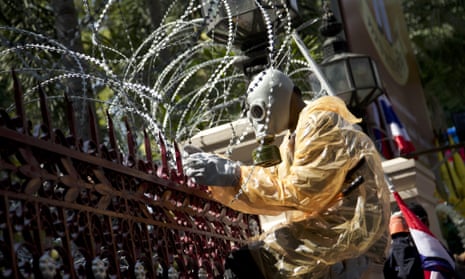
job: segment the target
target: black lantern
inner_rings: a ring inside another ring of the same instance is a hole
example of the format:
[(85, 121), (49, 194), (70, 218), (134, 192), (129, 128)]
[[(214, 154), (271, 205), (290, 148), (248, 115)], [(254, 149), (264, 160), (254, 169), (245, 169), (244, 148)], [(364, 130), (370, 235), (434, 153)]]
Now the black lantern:
[(383, 93), (375, 63), (369, 56), (350, 53), (341, 53), (333, 56), (322, 63), (320, 67), (328, 82), (332, 87), (334, 94), (343, 99), (349, 108), (356, 109), (362, 109), (372, 102)]
[[(253, 48), (266, 42), (267, 24), (271, 24), (273, 28), (280, 28), (284, 23), (281, 18), (283, 13), (283, 5), (281, 1), (275, 0), (240, 0), (242, 1), (234, 0), (219, 1), (213, 0), (202, 0), (202, 7), (201, 11), (207, 26), (207, 32), (212, 35), (214, 40), (223, 43), (228, 43), (230, 29), (234, 34), (234, 39), (233, 44), (239, 47), (243, 50), (247, 47)], [(286, 7), (293, 17), (297, 10), (297, 2), (294, 0), (286, 1)]]
[[(207, 22), (207, 30), (209, 35), (216, 41), (222, 43), (227, 43), (230, 35), (230, 31), (234, 32), (233, 44), (241, 49), (243, 44), (252, 45), (248, 42), (258, 36), (262, 37), (266, 31), (265, 21), (254, 1), (203, 1), (202, 12), (204, 18)], [(231, 25), (232, 22), (234, 26)]]
[[(207, 34), (215, 41), (224, 44), (231, 43), (237, 48), (241, 50), (243, 54), (237, 61), (238, 66), (242, 67), (246, 76), (251, 77), (258, 72), (262, 70), (269, 64), (268, 57), (269, 36), (267, 28), (272, 28), (274, 33), (278, 34), (286, 24), (284, 13), (284, 7), (281, 0), (228, 0), (224, 1), (208, 0), (202, 0), (202, 7), (201, 11), (206, 24)], [(297, 4), (296, 0), (287, 0), (286, 5), (287, 10), (293, 18), (297, 13)]]
[(325, 13), (323, 17), (320, 32), (326, 39), (323, 45), (323, 54), (324, 58), (319, 67), (322, 73), (331, 87), (334, 94), (344, 100), (349, 109), (355, 114), (360, 116), (368, 105), (384, 92), (375, 63), (368, 55), (356, 54), (348, 52), (347, 42), (338, 35), (342, 29), (342, 25), (338, 22), (333, 13), (329, 8), (325, 7)]

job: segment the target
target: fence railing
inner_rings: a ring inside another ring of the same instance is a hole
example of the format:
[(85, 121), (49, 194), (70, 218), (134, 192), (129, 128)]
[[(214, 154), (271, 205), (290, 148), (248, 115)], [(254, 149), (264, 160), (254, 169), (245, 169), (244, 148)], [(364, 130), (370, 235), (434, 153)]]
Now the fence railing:
[(39, 90), (41, 119), (36, 123), (26, 117), (20, 84), (15, 76), (15, 117), (4, 110), (0, 110), (0, 277), (5, 278), (223, 278), (224, 271), (223, 266), (224, 260), (232, 249), (245, 243), (246, 239), (258, 231), (258, 216), (241, 214), (210, 200), (207, 188), (187, 182), (182, 170), (182, 161), (175, 144), (175, 167), (168, 163), (168, 154), (161, 134), (157, 140), (160, 162), (153, 162), (150, 136), (145, 132), (145, 155), (138, 156), (131, 129), (127, 127), (127, 155), (118, 149), (112, 119), (108, 116), (107, 142), (99, 143), (95, 115), (89, 110), (91, 120), (89, 124), (91, 139), (81, 140), (76, 133), (75, 118), (70, 101), (66, 100), (69, 135), (52, 127), (45, 95)]

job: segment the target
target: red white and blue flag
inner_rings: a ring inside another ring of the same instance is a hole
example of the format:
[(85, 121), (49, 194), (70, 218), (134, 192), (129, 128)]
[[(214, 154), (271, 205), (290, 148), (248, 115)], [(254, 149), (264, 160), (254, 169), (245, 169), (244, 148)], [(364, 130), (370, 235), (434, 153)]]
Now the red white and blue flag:
[(378, 101), (381, 107), (389, 136), (394, 140), (395, 145), (396, 145), (400, 155), (410, 153), (415, 151), (415, 148), (406, 130), (400, 121), (398, 117), (394, 111), (392, 105), (386, 95), (383, 95), (378, 98)]
[(420, 255), (424, 272), (424, 279), (447, 279), (454, 278), (455, 263), (454, 261), (446, 249), (442, 244), (432, 233), (428, 228), (408, 207), (397, 192), (393, 188), (391, 183), (390, 188), (399, 207), (409, 228), (410, 233)]
[(377, 104), (373, 103), (368, 107), (367, 112), (374, 123), (372, 127), (372, 133), (374, 138), (374, 142), (377, 149), (382, 155), (385, 159), (389, 159), (393, 158), (393, 155), (388, 136), (385, 131), (385, 127), (382, 123), (382, 120)]

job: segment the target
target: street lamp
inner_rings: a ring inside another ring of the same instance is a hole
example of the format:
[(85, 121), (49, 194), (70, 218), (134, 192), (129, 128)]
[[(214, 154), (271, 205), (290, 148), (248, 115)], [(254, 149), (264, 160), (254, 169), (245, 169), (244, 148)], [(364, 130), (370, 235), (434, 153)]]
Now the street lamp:
[(287, 23), (284, 10), (286, 8), (293, 18), (297, 13), (297, 4), (296, 0), (288, 0), (284, 6), (281, 1), (275, 0), (227, 0), (223, 1), (209, 0), (202, 0), (202, 7), (201, 11), (206, 23), (207, 34), (215, 41), (221, 43), (226, 44), (230, 42), (237, 48), (241, 50), (243, 54), (237, 61), (237, 65), (243, 68), (244, 74), (250, 78), (265, 68), (270, 62), (268, 58), (270, 40), (275, 38), (269, 38), (268, 29), (272, 28), (274, 33), (279, 34)]
[(319, 66), (322, 73), (331, 87), (334, 94), (344, 100), (349, 109), (358, 116), (362, 115), (367, 105), (371, 103), (384, 92), (375, 63), (368, 55), (357, 54), (348, 52), (347, 42), (342, 38), (338, 36), (342, 29), (342, 25), (338, 22), (333, 13), (329, 8), (325, 7), (325, 12), (322, 19), (322, 24), (320, 28), (320, 33), (326, 38), (323, 44), (323, 60)]
[(284, 6), (294, 16), (297, 10), (297, 4), (296, 0), (287, 0), (285, 6), (280, 1), (274, 0), (227, 0), (223, 1), (213, 0), (202, 0), (202, 7), (201, 12), (206, 22), (208, 32), (214, 35), (214, 40), (223, 43), (227, 43), (229, 38), (230, 23), (234, 24), (233, 28), (234, 36), (234, 45), (238, 46), (243, 50), (248, 47), (254, 48), (266, 42), (265, 38), (267, 30), (267, 23), (278, 29), (281, 28), (285, 21), (282, 17)]

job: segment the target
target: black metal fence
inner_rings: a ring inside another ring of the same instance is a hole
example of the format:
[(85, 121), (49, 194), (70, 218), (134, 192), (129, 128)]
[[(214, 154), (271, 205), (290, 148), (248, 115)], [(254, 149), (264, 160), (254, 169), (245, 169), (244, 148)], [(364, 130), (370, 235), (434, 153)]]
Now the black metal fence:
[(233, 211), (211, 200), (205, 187), (188, 183), (182, 171), (182, 160), (176, 148), (176, 167), (170, 168), (162, 135), (156, 140), (161, 159), (159, 163), (153, 162), (150, 136), (145, 133), (145, 154), (142, 159), (138, 157), (130, 128), (127, 133), (127, 154), (123, 154), (117, 147), (112, 119), (108, 117), (108, 142), (99, 143), (95, 115), (89, 110), (91, 120), (89, 124), (91, 139), (83, 140), (77, 137), (71, 102), (67, 101), (69, 134), (53, 128), (44, 93), (39, 92), (42, 119), (35, 123), (26, 117), (19, 83), (14, 75), (16, 116), (11, 116), (4, 110), (0, 110), (0, 277), (5, 278), (223, 278), (223, 263), (230, 251), (243, 243), (258, 230), (258, 218)]

